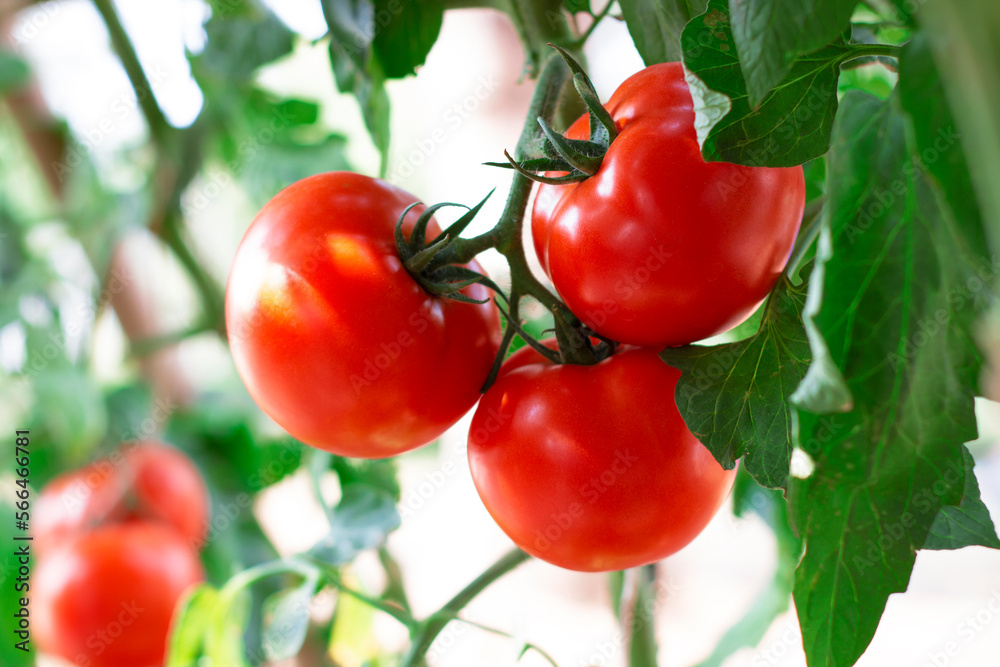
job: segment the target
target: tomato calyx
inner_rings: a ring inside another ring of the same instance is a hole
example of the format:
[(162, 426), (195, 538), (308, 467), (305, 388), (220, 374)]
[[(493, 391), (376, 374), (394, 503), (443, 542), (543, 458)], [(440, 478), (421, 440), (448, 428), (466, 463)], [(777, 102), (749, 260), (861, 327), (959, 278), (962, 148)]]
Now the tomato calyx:
[[(477, 300), (462, 294), (461, 290), (477, 283), (483, 284), (502, 296), (500, 288), (486, 276), (463, 266), (450, 263), (452, 254), (447, 252), (471, 222), (493, 192), (491, 192), (473, 207), (448, 202), (436, 204), (423, 211), (415, 223), (408, 240), (403, 233), (403, 223), (410, 211), (422, 203), (416, 202), (410, 205), (401, 213), (395, 228), (395, 241), (401, 261), (410, 274), (428, 293), (466, 303), (478, 304), (487, 303), (489, 300)], [(446, 206), (455, 206), (467, 209), (466, 213), (429, 242), (425, 239), (427, 227), (436, 211)]]
[[(586, 140), (570, 139), (554, 131), (543, 118), (539, 117), (537, 122), (542, 132), (543, 139), (535, 150), (535, 155), (519, 162), (512, 157), (508, 151), (504, 151), (507, 163), (490, 162), (486, 165), (513, 169), (533, 181), (548, 184), (564, 184), (582, 181), (597, 173), (610, 146), (618, 134), (617, 125), (600, 101), (592, 82), (580, 64), (564, 49), (554, 44), (550, 44), (560, 55), (572, 72), (574, 86), (589, 110), (590, 139)], [(545, 172), (566, 172), (561, 176), (548, 176)]]

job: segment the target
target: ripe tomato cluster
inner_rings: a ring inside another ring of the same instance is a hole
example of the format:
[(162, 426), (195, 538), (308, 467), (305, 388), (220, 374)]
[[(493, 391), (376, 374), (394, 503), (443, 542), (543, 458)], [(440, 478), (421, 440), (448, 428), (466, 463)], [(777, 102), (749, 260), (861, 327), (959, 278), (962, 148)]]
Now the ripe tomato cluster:
[[(735, 473), (723, 469), (685, 426), (673, 398), (680, 373), (657, 356), (664, 347), (691, 343), (737, 326), (755, 310), (777, 282), (789, 258), (802, 216), (805, 191), (802, 169), (755, 168), (703, 161), (697, 142), (693, 104), (679, 63), (651, 66), (622, 83), (606, 107), (618, 130), (596, 172), (578, 183), (541, 185), (532, 212), (532, 238), (544, 271), (588, 334), (623, 345), (595, 365), (558, 364), (530, 347), (511, 355), (480, 401), (469, 432), (468, 453), (473, 479), (485, 506), (501, 528), (524, 550), (551, 563), (577, 570), (621, 569), (654, 562), (682, 548), (704, 528), (729, 493)], [(260, 211), (238, 249), (227, 286), (227, 326), (236, 366), (253, 399), (278, 423), (303, 442), (342, 455), (375, 458), (399, 454), (435, 439), (474, 405), (498, 351), (502, 327), (491, 305), (459, 302), (428, 293), (400, 258), (393, 229), (401, 218), (403, 235), (411, 235), (424, 208), (414, 197), (380, 181), (348, 172), (314, 175), (283, 190)], [(470, 284), (460, 294), (478, 301), (491, 296), (483, 284)], [(589, 136), (589, 115), (569, 128), (569, 140)], [(427, 229), (433, 239), (440, 231), (432, 221)], [(483, 272), (473, 260), (463, 268)]]
[(209, 503), (206, 486), (196, 466), (180, 451), (158, 442), (144, 441), (123, 446), (110, 457), (54, 479), (40, 494), (35, 522), (35, 543), (41, 557), (32, 579), (33, 609), (38, 646), (45, 652), (88, 667), (155, 666), (163, 663), (172, 615), (179, 598), (191, 586), (205, 579), (198, 552), (207, 535)]

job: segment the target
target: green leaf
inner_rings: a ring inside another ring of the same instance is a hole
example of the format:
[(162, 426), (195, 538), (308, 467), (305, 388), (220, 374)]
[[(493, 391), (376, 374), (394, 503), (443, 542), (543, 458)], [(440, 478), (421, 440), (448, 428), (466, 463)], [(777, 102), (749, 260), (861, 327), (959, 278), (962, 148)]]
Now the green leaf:
[(414, 73), (417, 67), (423, 65), (430, 50), (436, 41), (443, 23), (444, 3), (440, 0), (375, 0), (375, 35), (372, 46), (387, 78), (401, 78)]
[(309, 625), (310, 615), (310, 605), (318, 583), (318, 570), (316, 576), (306, 577), (299, 586), (273, 594), (265, 601), (263, 610), (264, 616), (262, 627), (262, 641), (268, 660), (277, 661), (289, 659), (297, 655), (305, 640)]
[(242, 10), (235, 14), (227, 13), (216, 14), (204, 25), (208, 40), (203, 51), (191, 59), (195, 64), (195, 75), (212, 75), (221, 85), (249, 81), (260, 67), (290, 53), (294, 44), (294, 34), (284, 23), (268, 10), (249, 2), (237, 2), (232, 3)]
[(794, 534), (788, 522), (787, 504), (780, 492), (760, 487), (742, 466), (737, 475), (733, 492), (734, 514), (738, 517), (744, 517), (749, 511), (760, 515), (774, 532), (777, 541), (778, 559), (775, 573), (770, 583), (763, 588), (743, 617), (721, 637), (711, 655), (695, 667), (721, 667), (729, 657), (741, 649), (758, 645), (775, 619), (788, 609), (791, 598), (795, 567), (801, 552), (801, 542)]
[(349, 169), (350, 165), (345, 156), (346, 140), (342, 135), (330, 134), (317, 143), (299, 143), (285, 138), (263, 145), (254, 160), (248, 160), (240, 174), (245, 189), (261, 206), (278, 192), (292, 183), (317, 173)]
[(826, 153), (837, 105), (837, 81), (840, 62), (851, 52), (843, 39), (794, 61), (787, 74), (759, 105), (751, 106), (731, 28), (726, 0), (711, 0), (706, 13), (691, 20), (684, 29), (681, 40), (688, 83), (693, 97), (698, 140), (706, 161), (723, 161), (753, 166), (795, 166)]
[(392, 496), (380, 489), (362, 484), (353, 484), (344, 488), (342, 499), (332, 513), (329, 535), (309, 550), (314, 557), (328, 564), (339, 565), (350, 561), (361, 551), (374, 548), (383, 543), (388, 533), (399, 526), (400, 518)]
[(219, 598), (217, 590), (210, 585), (202, 584), (190, 590), (178, 604), (174, 616), (168, 641), (165, 667), (192, 667), (197, 664), (201, 651), (204, 633), (215, 613), (215, 609)]
[(338, 476), (342, 488), (346, 488), (351, 485), (360, 484), (376, 488), (388, 493), (393, 500), (398, 501), (401, 493), (400, 487), (397, 477), (397, 458), (391, 458), (366, 460), (341, 457), (333, 457), (332, 466)]
[[(960, 504), (964, 482), (963, 442), (976, 438), (973, 395), (981, 362), (971, 337), (971, 327), (985, 309), (989, 283), (996, 271), (984, 255), (986, 244), (979, 216), (957, 217), (932, 171), (920, 160), (920, 145), (911, 140), (927, 109), (902, 113), (899, 94), (884, 102), (861, 93), (850, 93), (842, 99), (828, 165), (829, 236), (833, 255), (825, 261), (825, 279), (811, 281), (810, 290), (823, 290), (822, 305), (813, 319), (834, 364), (842, 373), (854, 401), (851, 412), (831, 417), (800, 410), (798, 442), (816, 465), (810, 477), (789, 483), (789, 497), (795, 522), (805, 539), (805, 552), (797, 570), (794, 595), (808, 661), (812, 667), (853, 665), (871, 640), (890, 594), (906, 590), (917, 549), (923, 546), (941, 507)], [(932, 117), (951, 125), (943, 92), (934, 98)], [(955, 141), (946, 150), (961, 151)]]
[(28, 80), (30, 76), (30, 71), (27, 64), (23, 59), (12, 53), (6, 50), (0, 49), (0, 96), (25, 84)]
[(332, 67), (339, 91), (353, 93), (358, 100), (366, 127), (382, 159), (382, 166), (384, 172), (389, 146), (389, 101), (384, 84), (386, 76), (383, 67), (373, 53), (372, 41), (376, 31), (375, 6), (371, 0), (322, 0), (323, 10), (330, 33), (329, 49)]
[(742, 455), (747, 471), (762, 485), (773, 488), (784, 488), (787, 482), (792, 448), (791, 415), (788, 399), (805, 374), (810, 353), (801, 318), (805, 297), (804, 285), (796, 287), (784, 278), (768, 299), (759, 331), (750, 338), (738, 342), (710, 347), (692, 346), (665, 349), (660, 355), (663, 360), (683, 372), (675, 390), (676, 403), (688, 427), (711, 452), (724, 468), (731, 470)]
[(590, 12), (590, 0), (565, 0), (564, 4), (567, 11), (571, 13), (586, 12)]
[(963, 447), (965, 482), (962, 499), (958, 506), (945, 506), (939, 512), (931, 528), (922, 548), (932, 550), (943, 550), (956, 549), (976, 545), (1000, 549), (1000, 542), (988, 509), (981, 500), (979, 485), (974, 472), (975, 462), (967, 447)]
[(229, 667), (248, 667), (246, 656), (246, 648), (243, 637), (250, 609), (250, 596), (248, 591), (242, 590), (231, 600), (221, 600), (214, 607), (212, 619), (207, 625), (204, 645), (205, 653), (213, 665), (225, 665)]
[(679, 61), (681, 57), (680, 35), (686, 23), (691, 17), (686, 0), (619, 0), (619, 4), (631, 37), (646, 66), (664, 62)]
[(802, 56), (819, 50), (837, 39), (840, 34), (850, 26), (851, 15), (859, 0), (734, 0), (730, 3), (732, 32), (740, 59), (741, 69), (748, 89), (750, 105), (756, 108), (773, 88), (786, 78), (796, 61)]

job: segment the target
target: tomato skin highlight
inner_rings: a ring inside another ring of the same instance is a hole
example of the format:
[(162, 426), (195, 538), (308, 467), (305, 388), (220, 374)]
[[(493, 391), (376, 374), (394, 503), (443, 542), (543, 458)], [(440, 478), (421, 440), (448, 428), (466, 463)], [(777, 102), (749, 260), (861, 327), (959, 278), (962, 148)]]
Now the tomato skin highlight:
[(188, 588), (204, 579), (202, 566), (196, 554), (175, 531), (161, 524), (133, 521), (108, 526), (63, 541), (40, 558), (32, 578), (32, 614), (36, 640), (40, 649), (76, 664), (87, 664), (93, 667), (158, 667), (163, 664), (172, 615), (178, 600)]
[(209, 520), (209, 502), (208, 491), (200, 472), (192, 461), (180, 450), (157, 441), (141, 441), (124, 445), (109, 456), (80, 469), (62, 474), (47, 484), (39, 496), (34, 523), (36, 545), (43, 551), (50, 544), (78, 532), (87, 531), (103, 523), (135, 518), (161, 522), (175, 529), (195, 548), (202, 546), (207, 536)]
[[(541, 264), (569, 308), (596, 332), (618, 342), (661, 347), (690, 343), (729, 330), (749, 317), (764, 299), (785, 269), (799, 228), (805, 201), (803, 168), (752, 167), (703, 161), (697, 141), (692, 99), (679, 62), (649, 66), (623, 82), (605, 105), (620, 129), (597, 174), (581, 182), (565, 185), (540, 185), (532, 212), (532, 239)], [(575, 139), (589, 138), (589, 120), (585, 114), (572, 125), (566, 136)]]
[[(258, 214), (237, 250), (227, 286), (226, 317), (229, 340), (237, 370), (256, 403), (290, 434), (307, 444), (344, 456), (382, 458), (405, 452), (434, 440), (474, 405), (497, 352), (501, 333), (499, 317), (492, 303), (471, 305), (429, 295), (408, 273), (398, 257), (393, 232), (400, 214), (417, 198), (382, 181), (347, 172), (332, 172), (308, 177), (279, 192)], [(477, 284), (462, 291), (474, 299), (490, 299), (491, 291)], [(419, 205), (408, 214), (403, 229), (407, 235), (424, 207)], [(433, 221), (426, 234), (429, 240), (440, 232)], [(466, 266), (482, 273), (476, 261)]]
[(681, 549), (702, 531), (728, 496), (736, 471), (726, 471), (687, 429), (673, 401), (673, 392), (680, 372), (662, 362), (653, 349), (627, 348), (594, 366), (554, 365), (527, 347), (511, 356), (496, 383), (484, 395), (472, 420), (467, 450), (473, 479), (484, 505), (502, 530), (521, 548), (540, 559), (568, 569), (584, 571), (618, 570), (655, 562)]

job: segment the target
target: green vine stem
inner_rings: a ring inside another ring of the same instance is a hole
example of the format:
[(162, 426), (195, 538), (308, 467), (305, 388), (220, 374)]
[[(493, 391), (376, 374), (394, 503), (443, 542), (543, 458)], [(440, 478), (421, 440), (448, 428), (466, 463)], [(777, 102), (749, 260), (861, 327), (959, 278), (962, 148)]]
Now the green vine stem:
[(457, 615), (467, 604), (492, 583), (521, 564), (530, 559), (529, 555), (519, 549), (514, 549), (506, 554), (483, 572), (437, 611), (419, 625), (413, 635), (410, 649), (401, 663), (399, 667), (418, 667), (424, 664), (424, 657), (438, 635), (450, 621), (457, 619)]
[[(496, 226), (491, 230), (479, 236), (468, 239), (457, 238), (448, 249), (442, 252), (441, 263), (464, 264), (486, 249), (495, 248), (507, 259), (510, 267), (512, 283), (512, 294), (532, 296), (547, 308), (552, 309), (560, 300), (533, 275), (529, 267), (522, 242), (523, 223), (533, 183), (523, 175), (515, 173), (505, 207)], [(546, 120), (551, 120), (557, 108), (562, 91), (570, 80), (570, 71), (558, 55), (554, 54), (546, 60), (539, 78), (527, 115), (527, 120), (515, 149), (515, 158), (523, 159), (542, 132), (535, 120), (540, 117)], [(515, 300), (513, 295), (510, 300), (513, 309)]]
[(155, 204), (148, 226), (171, 250), (189, 276), (200, 298), (204, 319), (195, 326), (225, 334), (224, 311), (224, 292), (216, 280), (208, 273), (192, 251), (183, 235), (183, 220), (180, 209), (180, 196), (200, 164), (200, 136), (197, 122), (185, 130), (179, 130), (169, 124), (153, 93), (152, 86), (142, 67), (130, 38), (121, 22), (112, 0), (92, 0), (107, 29), (112, 45), (137, 96), (139, 107), (148, 126), (153, 143), (158, 152), (157, 167), (151, 178)]

